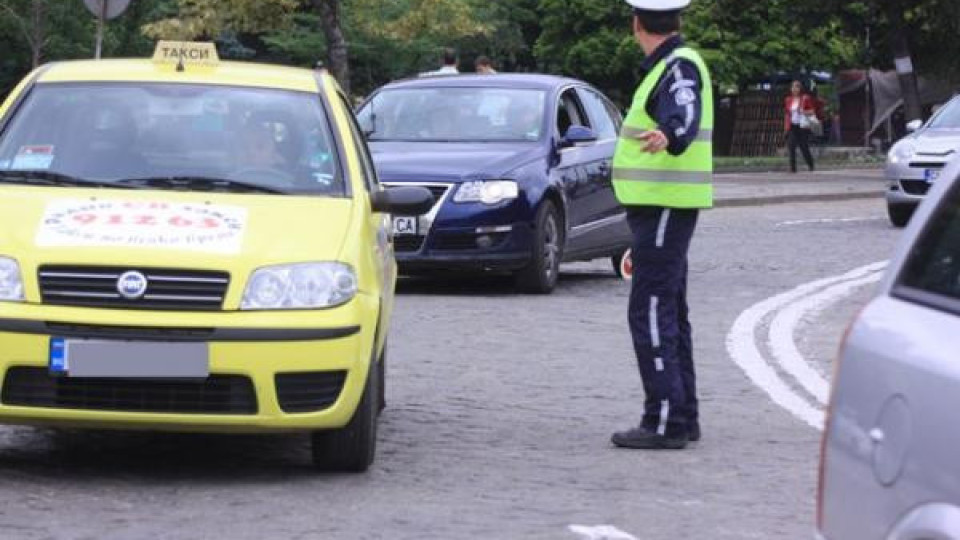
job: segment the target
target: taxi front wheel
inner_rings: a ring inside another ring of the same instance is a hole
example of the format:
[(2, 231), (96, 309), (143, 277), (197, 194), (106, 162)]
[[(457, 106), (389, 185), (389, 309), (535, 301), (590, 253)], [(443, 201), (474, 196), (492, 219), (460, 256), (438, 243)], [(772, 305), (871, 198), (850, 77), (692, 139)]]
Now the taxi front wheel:
[(378, 365), (373, 365), (369, 370), (362, 398), (350, 422), (343, 429), (320, 431), (312, 433), (312, 450), (314, 466), (319, 470), (327, 472), (365, 472), (374, 461), (376, 449), (377, 425), (380, 406), (380, 380)]

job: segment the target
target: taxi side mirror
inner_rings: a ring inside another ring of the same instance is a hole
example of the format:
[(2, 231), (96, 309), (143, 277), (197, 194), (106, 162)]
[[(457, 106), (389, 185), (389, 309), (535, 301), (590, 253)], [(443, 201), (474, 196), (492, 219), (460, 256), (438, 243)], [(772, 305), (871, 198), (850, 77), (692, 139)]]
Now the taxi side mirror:
[(410, 186), (412, 187), (396, 187), (384, 189), (371, 194), (371, 205), (374, 212), (403, 216), (418, 216), (428, 213), (434, 205), (435, 201), (433, 195), (427, 188)]
[(920, 129), (923, 125), (922, 120), (917, 119), (907, 123), (905, 126), (908, 132), (914, 132)]

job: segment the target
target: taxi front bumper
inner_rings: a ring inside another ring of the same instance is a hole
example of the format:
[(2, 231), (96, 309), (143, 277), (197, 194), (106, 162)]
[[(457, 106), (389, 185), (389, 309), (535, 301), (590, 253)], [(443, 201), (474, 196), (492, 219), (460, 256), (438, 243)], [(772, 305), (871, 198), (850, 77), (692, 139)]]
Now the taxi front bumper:
[[(363, 394), (375, 340), (375, 317), (362, 317), (362, 313), (377, 313), (377, 302), (369, 297), (359, 296), (348, 305), (327, 311), (200, 313), (171, 313), (55, 307), (20, 304), (0, 305), (0, 423), (64, 427), (174, 431), (257, 433), (335, 429), (348, 424)], [(52, 337), (117, 341), (181, 342), (186, 341), (208, 343), (210, 376), (204, 380), (86, 379), (52, 375), (48, 370)]]

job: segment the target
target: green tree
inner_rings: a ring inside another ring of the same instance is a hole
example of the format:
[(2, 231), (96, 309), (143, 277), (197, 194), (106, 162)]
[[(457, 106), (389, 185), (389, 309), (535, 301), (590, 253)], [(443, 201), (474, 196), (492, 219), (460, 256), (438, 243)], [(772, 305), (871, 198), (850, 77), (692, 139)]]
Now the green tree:
[[(699, 0), (683, 15), (683, 33), (690, 43), (702, 51), (711, 68), (715, 81), (724, 86), (738, 86), (780, 71), (827, 70), (847, 65), (856, 60), (859, 50), (857, 40), (841, 33), (842, 23), (836, 15), (803, 16), (796, 8), (800, 3), (784, 0)], [(630, 7), (624, 2), (596, 2), (589, 0), (540, 0), (543, 30), (537, 43), (537, 55), (545, 69), (583, 78), (597, 85), (622, 102), (628, 98), (637, 81), (637, 69), (643, 55), (632, 38)]]
[(298, 0), (177, 0), (177, 10), (169, 17), (144, 25), (143, 34), (156, 39), (188, 40), (195, 39), (215, 39), (228, 32), (240, 32), (259, 33), (282, 27), (289, 23), (289, 18), (298, 4)]

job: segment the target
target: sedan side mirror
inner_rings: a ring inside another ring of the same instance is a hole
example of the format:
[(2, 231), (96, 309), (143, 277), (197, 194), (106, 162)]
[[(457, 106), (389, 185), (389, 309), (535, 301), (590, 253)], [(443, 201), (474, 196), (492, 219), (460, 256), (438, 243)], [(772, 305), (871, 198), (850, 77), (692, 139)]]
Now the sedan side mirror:
[(386, 213), (403, 216), (418, 216), (428, 213), (434, 205), (435, 201), (433, 194), (425, 187), (397, 187), (384, 189), (371, 194), (371, 204), (373, 212)]
[(579, 125), (571, 125), (566, 132), (560, 142), (560, 147), (565, 148), (595, 142), (599, 139), (595, 133), (591, 128)]
[(923, 125), (922, 120), (917, 119), (911, 121), (906, 124), (906, 128), (908, 132), (914, 132), (920, 129)]

